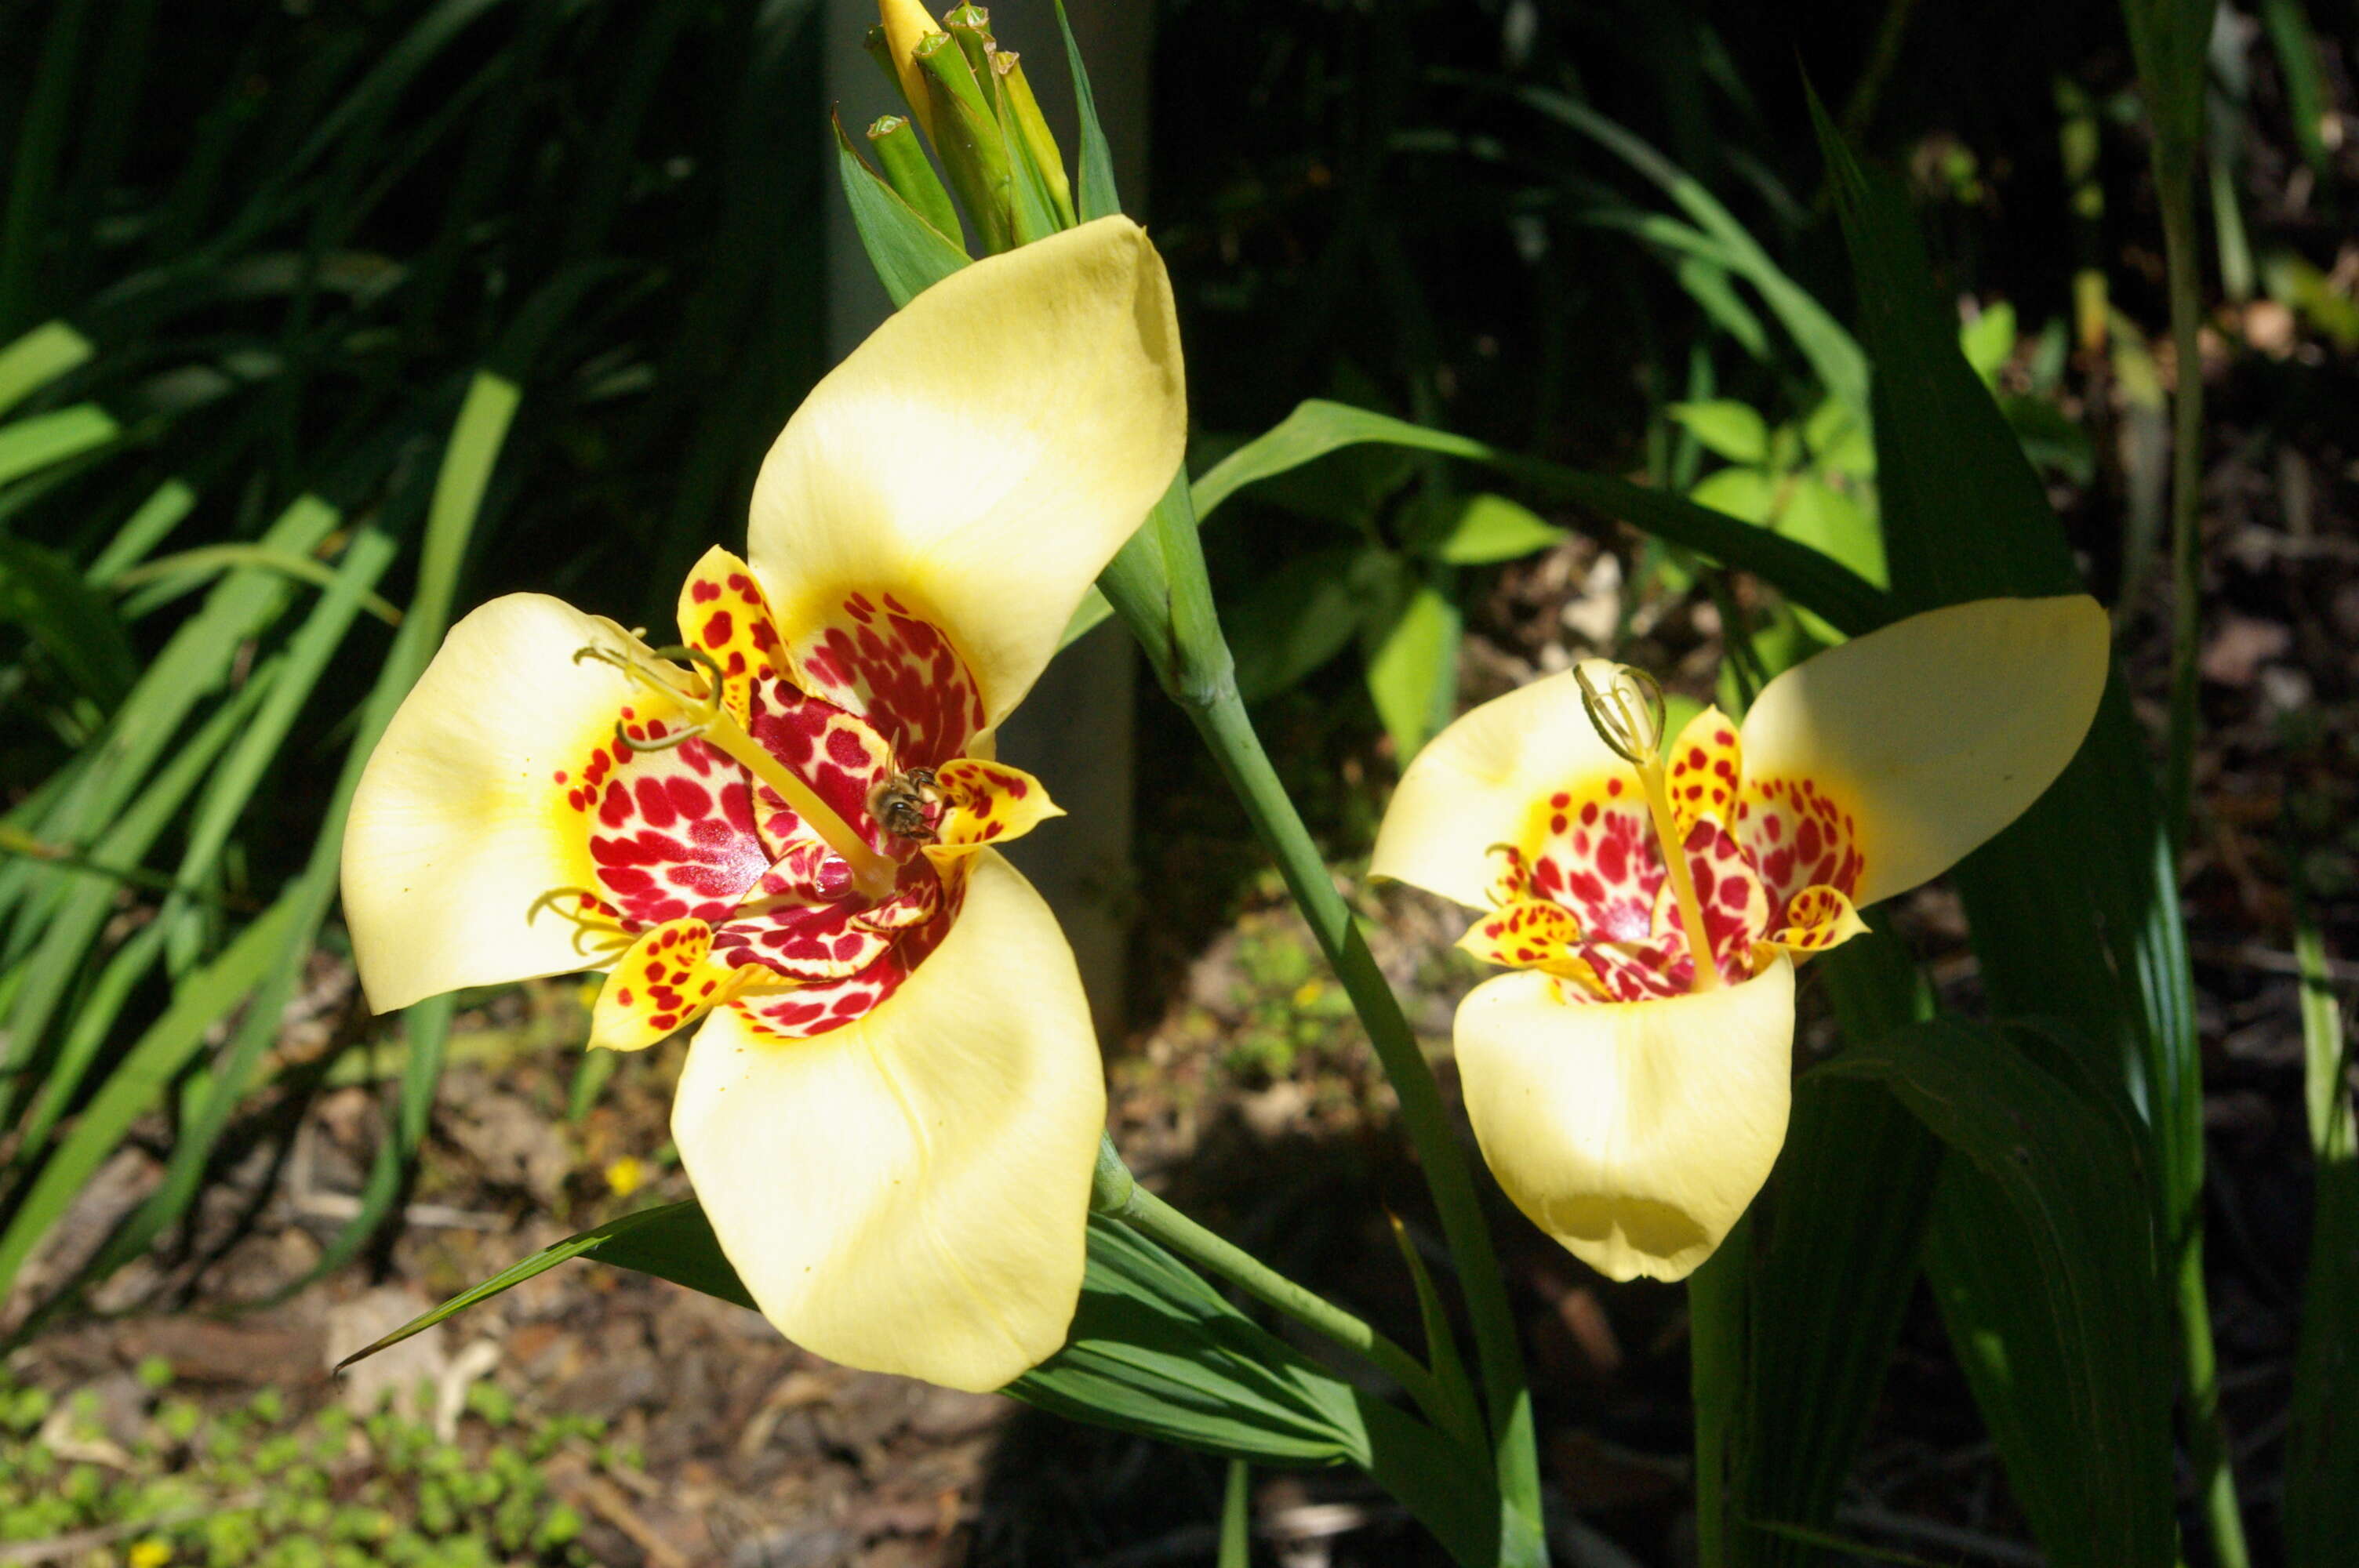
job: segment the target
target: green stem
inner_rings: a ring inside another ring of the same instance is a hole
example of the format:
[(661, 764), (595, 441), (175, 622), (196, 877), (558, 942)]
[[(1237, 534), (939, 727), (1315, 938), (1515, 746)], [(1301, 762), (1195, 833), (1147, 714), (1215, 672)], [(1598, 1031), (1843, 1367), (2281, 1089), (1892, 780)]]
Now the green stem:
[(1694, 1462), (1698, 1563), (1701, 1568), (1721, 1568), (1728, 1562), (1730, 1470), (1737, 1456), (1737, 1415), (1745, 1383), (1750, 1215), (1740, 1219), (1717, 1251), (1689, 1278), (1690, 1383), (1695, 1424)]
[[(2170, 697), (2164, 783), (2164, 826), (2169, 845), (2183, 849), (2190, 834), (2193, 759), (2199, 722), (2197, 660), (2201, 632), (2201, 501), (2203, 384), (2200, 353), (2201, 280), (2191, 169), (2183, 158), (2164, 159), (2157, 149), (2156, 171), (2164, 230), (2176, 376), (2173, 418), (2172, 489), (2173, 622)], [(2249, 1557), (2218, 1398), (2217, 1369), (2203, 1269), (2200, 1215), (2192, 1205), (2176, 1218), (2186, 1232), (2178, 1249), (2176, 1292), (2183, 1368), (2187, 1379), (2189, 1449), (2217, 1560), (2223, 1568), (2245, 1568)], [(2188, 1191), (2200, 1189), (2200, 1173), (2188, 1177)]]
[(1099, 582), (1107, 598), (1133, 630), (1165, 687), (1196, 725), (1231, 784), (1359, 1015), (1397, 1095), (1404, 1129), (1419, 1156), (1469, 1312), (1481, 1370), (1503, 1507), (1500, 1562), (1506, 1568), (1546, 1563), (1533, 1415), (1512, 1315), (1487, 1225), (1430, 1068), (1306, 827), (1265, 752), (1235, 687), (1233, 659), (1218, 626), (1184, 472)]
[(1357, 1354), (1397, 1383), (1439, 1422), (1446, 1422), (1447, 1400), (1431, 1372), (1410, 1353), (1359, 1318), (1279, 1273), (1179, 1211), (1131, 1178), (1108, 1142), (1102, 1145), (1093, 1209), (1135, 1228), (1177, 1255), (1234, 1285), (1257, 1301)]

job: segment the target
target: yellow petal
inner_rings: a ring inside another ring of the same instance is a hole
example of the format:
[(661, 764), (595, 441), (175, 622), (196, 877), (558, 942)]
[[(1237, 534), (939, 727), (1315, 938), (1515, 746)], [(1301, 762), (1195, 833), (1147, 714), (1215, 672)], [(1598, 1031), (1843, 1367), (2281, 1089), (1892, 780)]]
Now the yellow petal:
[(2093, 719), (2109, 667), (2109, 626), (2103, 610), (2087, 595), (2043, 599), (1980, 600), (1913, 616), (1817, 655), (1770, 681), (1748, 714), (1742, 729), (1746, 794), (1780, 780), (1810, 780), (1855, 819), (1862, 871), (1852, 900), (1862, 907), (1931, 880), (2011, 823), (2044, 792), (2076, 752)]
[(634, 1052), (656, 1044), (728, 999), (756, 970), (710, 962), (713, 928), (703, 920), (688, 917), (658, 924), (644, 931), (620, 958), (593, 1004), (588, 1046)]
[(1532, 970), (1497, 977), (1471, 992), (1456, 1016), (1455, 1044), (1465, 1103), (1487, 1163), (1516, 1206), (1556, 1240), (1611, 1279), (1682, 1279), (1712, 1253), (1765, 1182), (1786, 1134), (1794, 1011), (1792, 966), (1781, 954), (1758, 978), (1710, 992), (1628, 1004), (1567, 1000), (1560, 981)]
[(976, 854), (964, 905), (948, 936), (896, 992), (860, 1021), (811, 1039), (784, 1040), (760, 1033), (736, 1005), (718, 1009), (693, 1040), (675, 1101), (671, 1126), (681, 1157), (724, 1251), (768, 1319), (797, 1344), (843, 1364), (979, 1391), (1000, 1387), (1060, 1347), (1078, 1298), (1091, 1176), (1105, 1107), (1099, 1058), (1073, 957), (1038, 893), (993, 850)]
[(1695, 822), (1708, 816), (1728, 827), (1734, 821), (1743, 756), (1736, 725), (1714, 707), (1706, 707), (1685, 725), (1668, 755), (1668, 787), (1679, 836), (1684, 844)]
[(766, 459), (753, 499), (748, 551), (792, 650), (844, 625), (843, 605), (854, 594), (892, 594), (916, 617), (940, 628), (977, 681), (990, 724), (1014, 708), (1055, 650), (1063, 626), (1101, 568), (1142, 522), (1179, 467), (1185, 438), (1185, 388), (1170, 291), (1161, 261), (1141, 229), (1111, 217), (969, 265), (929, 288), (887, 321), (810, 394)]
[(1768, 934), (1764, 944), (1791, 952), (1797, 961), (1844, 943), (1868, 929), (1849, 899), (1835, 888), (1821, 884), (1805, 888), (1789, 902), (1783, 926)]
[[(1370, 868), (1372, 874), (1411, 883), (1474, 908), (1484, 908), (1501, 861), (1488, 854), (1494, 845), (1523, 846), (1551, 794), (1565, 791), (1611, 772), (1630, 770), (1599, 738), (1586, 715), (1574, 675), (1567, 670), (1480, 705), (1447, 727), (1416, 755), (1396, 791), (1381, 825)], [(1593, 680), (1603, 681), (1614, 667), (1604, 661), (1588, 661)]]
[(939, 862), (944, 856), (971, 853), (986, 845), (998, 845), (1024, 836), (1044, 821), (1065, 815), (1063, 808), (1054, 804), (1039, 779), (1007, 764), (969, 757), (951, 760), (936, 771), (936, 784), (946, 804), (939, 826), (939, 841), (928, 846), (928, 852)]
[(607, 966), (622, 933), (590, 930), (566, 915), (580, 906), (560, 893), (599, 887), (582, 816), (566, 804), (567, 784), (596, 749), (611, 741), (619, 710), (635, 697), (630, 678), (606, 664), (572, 657), (584, 644), (622, 645), (632, 641), (620, 627), (543, 595), (512, 595), (487, 603), (456, 624), (377, 744), (357, 786), (342, 849), (342, 903), (363, 984), (371, 1005), (381, 1012), (459, 988)]
[(720, 546), (712, 546), (693, 568), (679, 596), (677, 615), (683, 643), (708, 654), (721, 672), (726, 707), (740, 726), (748, 724), (756, 684), (788, 676), (779, 660), (778, 633), (764, 593), (745, 563)]

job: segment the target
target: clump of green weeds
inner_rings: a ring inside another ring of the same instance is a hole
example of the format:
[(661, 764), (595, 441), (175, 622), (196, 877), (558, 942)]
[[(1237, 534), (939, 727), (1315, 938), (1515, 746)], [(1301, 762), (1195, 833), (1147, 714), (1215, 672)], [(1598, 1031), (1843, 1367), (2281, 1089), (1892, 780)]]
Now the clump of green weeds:
[(484, 1568), (498, 1565), (588, 1564), (582, 1517), (551, 1477), (556, 1471), (638, 1470), (644, 1462), (635, 1446), (610, 1441), (605, 1422), (578, 1415), (526, 1413), (495, 1384), (473, 1385), (457, 1442), (442, 1442), (430, 1425), (387, 1405), (363, 1418), (336, 1406), (299, 1412), (278, 1390), (266, 1388), (237, 1405), (212, 1409), (175, 1389), (169, 1365), (151, 1359), (137, 1371), (150, 1401), (126, 1438), (124, 1421), (104, 1422), (95, 1390), (65, 1396), (0, 1379), (0, 1542), (89, 1543), (72, 1562), (143, 1568), (181, 1564), (218, 1568)]

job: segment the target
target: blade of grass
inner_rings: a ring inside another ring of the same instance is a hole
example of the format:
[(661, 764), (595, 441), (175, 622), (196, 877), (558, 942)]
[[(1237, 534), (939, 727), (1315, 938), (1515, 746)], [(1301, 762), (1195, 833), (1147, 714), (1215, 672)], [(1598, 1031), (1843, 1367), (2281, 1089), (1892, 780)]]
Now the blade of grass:
[(1883, 622), (1892, 614), (1881, 591), (1815, 550), (1674, 495), (1603, 476), (1506, 452), (1478, 441), (1343, 404), (1310, 399), (1266, 434), (1235, 451), (1195, 481), (1191, 489), (1200, 519), (1245, 485), (1282, 473), (1344, 447), (1372, 440), (1477, 461), (1516, 479), (1538, 493), (1574, 502), (1760, 578), (1854, 635)]
[(2359, 1534), (2359, 1489), (2350, 1483), (2359, 1466), (2359, 1349), (2350, 1327), (2359, 1317), (2359, 1148), (2350, 1084), (2352, 1048), (2328, 966), (2322, 934), (2304, 902), (2297, 900), (2295, 948), (2299, 972), (2305, 1057), (2305, 1095), (2315, 1181), (2309, 1270), (2296, 1358), (2283, 1512), (2288, 1563), (2294, 1568), (2327, 1568), (2346, 1556)]
[(0, 485), (103, 447), (116, 439), (121, 432), (119, 424), (96, 404), (85, 403), (52, 412), (25, 416), (0, 427)]
[(0, 1292), (10, 1285), (34, 1246), (50, 1228), (138, 1117), (159, 1103), (169, 1084), (201, 1046), (206, 1033), (249, 993), (266, 968), (278, 960), (297, 918), (297, 900), (291, 892), (247, 927), (222, 956), (178, 989), (171, 1008), (142, 1034), (73, 1127), (0, 1231)]
[(88, 362), (95, 351), (90, 341), (65, 321), (52, 320), (27, 331), (0, 351), (0, 414), (5, 412), (53, 381)]
[[(2119, 1084), (2146, 1119), (2155, 1206), (2166, 1227), (2198, 1463), (2215, 1509), (2226, 1479), (2201, 1271), (2201, 1104), (2190, 989), (2170, 845), (2157, 818), (2144, 744), (2117, 679), (2110, 687), (2082, 753), (2039, 804), (1952, 873), (1969, 912), (1992, 1009), (2003, 1016), (2060, 1016), (2089, 1054), (2084, 1067), (2098, 1080)], [(1864, 339), (1874, 360), (1879, 483), (1895, 598), (1909, 610), (1993, 595), (2071, 593), (2082, 588), (2065, 536), (2005, 416), (1959, 351), (1955, 323), (1938, 289), (1905, 198), (1886, 179), (1872, 183), (1821, 114), (1820, 134), (1859, 286)], [(2006, 1455), (2013, 1475), (2069, 1461), (2046, 1448)], [(2018, 1402), (2053, 1401), (2057, 1390), (2029, 1379), (2011, 1385)]]
[[(23, 965), (27, 972), (8, 1012), (9, 1054), (0, 1080), (0, 1123), (5, 1123), (47, 1041), (49, 1030), (76, 986), (85, 957), (115, 908), (120, 889), (115, 878), (95, 871), (63, 871), (62, 895)], [(263, 700), (277, 673), (275, 664), (260, 670), (201, 725), (94, 847), (91, 858), (104, 865), (136, 866), (174, 818)]]

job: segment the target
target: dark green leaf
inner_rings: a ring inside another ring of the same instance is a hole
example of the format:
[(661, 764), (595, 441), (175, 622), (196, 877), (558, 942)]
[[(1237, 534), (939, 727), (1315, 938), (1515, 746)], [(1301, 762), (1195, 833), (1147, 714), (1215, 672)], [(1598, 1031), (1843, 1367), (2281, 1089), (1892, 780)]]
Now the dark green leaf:
[(1875, 628), (1892, 616), (1883, 594), (1854, 574), (1807, 547), (1675, 495), (1499, 450), (1481, 442), (1347, 405), (1310, 399), (1285, 419), (1193, 481), (1194, 506), (1200, 520), (1240, 489), (1353, 445), (1375, 441), (1480, 462), (1517, 480), (1537, 492), (1577, 503), (1759, 577), (1851, 635)]
[(1229, 605), (1223, 617), (1235, 662), (1238, 689), (1246, 701), (1259, 701), (1293, 687), (1351, 644), (1367, 608), (1352, 582), (1353, 567), (1362, 552), (1345, 547), (1310, 551), (1292, 559), (1258, 580)]
[(72, 686), (105, 712), (111, 712), (128, 691), (138, 675), (137, 659), (112, 604), (87, 585), (67, 558), (28, 542), (0, 534), (0, 621), (19, 625)]
[(839, 122), (834, 123), (840, 178), (865, 253), (897, 309), (937, 281), (969, 264), (966, 254), (940, 232), (859, 157)]
[(1928, 1259), (1936, 1294), (1982, 1411), (2008, 1462), (2010, 1482), (2050, 1558), (2060, 1568), (2161, 1568), (2174, 1560), (2169, 1380), (2155, 1374), (2169, 1362), (2162, 1275), (2140, 1142), (2127, 1105), (2087, 1077), (2065, 1053), (2026, 1037), (1943, 1020), (1912, 1026), (1846, 1050), (1819, 1075), (1882, 1084), (1951, 1151), (1935, 1202)]
[(1061, 0), (1057, 0), (1056, 10), (1067, 54), (1075, 98), (1080, 138), (1078, 208), (1082, 222), (1120, 214), (1121, 206), (1114, 175), (1111, 150), (1099, 120), (1086, 67)]

